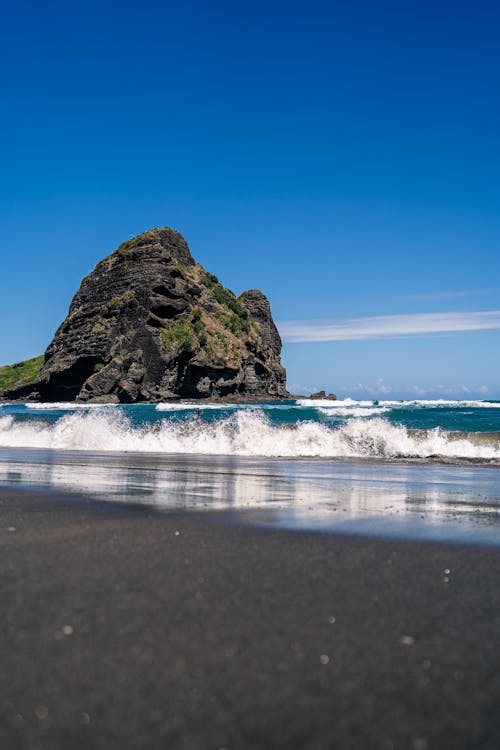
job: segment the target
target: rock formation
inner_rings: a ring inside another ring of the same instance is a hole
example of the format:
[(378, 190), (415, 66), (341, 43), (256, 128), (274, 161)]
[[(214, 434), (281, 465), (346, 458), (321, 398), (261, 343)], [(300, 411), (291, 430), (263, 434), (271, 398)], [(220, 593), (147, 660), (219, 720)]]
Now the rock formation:
[(57, 331), (45, 354), (44, 363), (34, 382), (3, 392), (8, 397), (60, 400), (130, 402), (188, 398), (257, 400), (287, 398), (285, 369), (280, 364), (281, 339), (272, 318), (268, 300), (259, 290), (250, 290), (237, 297), (194, 260), (182, 235), (168, 228), (150, 230), (120, 245), (116, 251), (101, 261), (83, 281), (70, 306), (69, 314)]

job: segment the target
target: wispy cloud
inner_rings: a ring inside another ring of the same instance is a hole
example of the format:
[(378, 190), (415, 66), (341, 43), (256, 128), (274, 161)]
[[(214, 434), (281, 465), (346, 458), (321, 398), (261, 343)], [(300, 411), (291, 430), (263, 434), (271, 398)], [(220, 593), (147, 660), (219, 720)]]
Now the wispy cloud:
[(420, 301), (439, 300), (490, 295), (495, 293), (495, 291), (490, 289), (491, 290), (471, 290), (449, 291), (443, 291), (419, 293), (405, 295), (404, 299), (415, 301)]
[(277, 326), (284, 341), (289, 343), (334, 341), (345, 340), (360, 340), (390, 338), (403, 338), (418, 336), (486, 330), (500, 330), (500, 310), (475, 312), (445, 312), (378, 316), (331, 320), (311, 320), (283, 321)]
[(464, 398), (474, 396), (478, 394), (485, 396), (489, 391), (488, 386), (484, 385), (477, 387), (470, 387), (465, 385), (447, 386), (440, 384), (433, 386), (423, 386), (415, 385), (411, 386), (409, 390), (419, 397), (427, 396), (460, 397)]
[(349, 386), (343, 386), (341, 391), (353, 394), (365, 394), (373, 396), (387, 395), (391, 393), (393, 389), (391, 386), (385, 384), (383, 378), (378, 378), (375, 384), (371, 385), (366, 385), (359, 383)]

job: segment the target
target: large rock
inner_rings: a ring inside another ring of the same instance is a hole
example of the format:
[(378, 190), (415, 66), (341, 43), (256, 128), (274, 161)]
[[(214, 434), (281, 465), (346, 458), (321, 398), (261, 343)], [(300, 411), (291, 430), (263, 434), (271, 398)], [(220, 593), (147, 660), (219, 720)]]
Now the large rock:
[(267, 298), (258, 290), (246, 291), (238, 298), (195, 262), (182, 235), (171, 228), (152, 230), (122, 244), (84, 279), (70, 306), (69, 314), (57, 331), (45, 354), (45, 362), (35, 382), (5, 394), (14, 397), (60, 400), (133, 402), (183, 398), (238, 399), (270, 399), (287, 397), (285, 371), (280, 362), (281, 340), (273, 320)]

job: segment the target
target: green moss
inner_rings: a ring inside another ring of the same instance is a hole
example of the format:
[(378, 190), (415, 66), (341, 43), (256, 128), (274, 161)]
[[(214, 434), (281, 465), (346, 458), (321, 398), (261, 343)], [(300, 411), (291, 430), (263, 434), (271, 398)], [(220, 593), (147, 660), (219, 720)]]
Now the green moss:
[(186, 350), (187, 351), (196, 351), (196, 339), (194, 330), (192, 320), (188, 319), (183, 319), (172, 322), (166, 329), (161, 331), (163, 345), (166, 351), (170, 352)]
[(120, 244), (114, 253), (119, 253), (119, 254), (127, 252), (143, 243), (143, 241), (153, 237), (154, 229), (152, 229), (138, 235)]
[(34, 381), (37, 377), (44, 363), (44, 355), (39, 356), (11, 365), (0, 367), (0, 393), (16, 386), (21, 386)]
[(205, 338), (203, 348), (203, 352), (207, 359), (212, 365), (219, 366), (224, 366), (226, 362), (225, 354), (226, 353), (221, 345), (221, 343), (216, 336), (212, 335), (209, 339)]
[(131, 249), (137, 245), (137, 238), (132, 238), (120, 244), (116, 251), (114, 252), (121, 253), (126, 252)]
[(195, 308), (192, 313), (191, 317), (193, 329), (198, 336), (204, 333), (205, 329), (204, 323), (203, 323), (201, 310), (199, 308)]
[(212, 314), (222, 323), (222, 325), (238, 337), (250, 334), (250, 328), (247, 321), (235, 313), (229, 314), (224, 314), (217, 311)]
[[(98, 269), (102, 268), (107, 265), (108, 259), (109, 258), (104, 258), (95, 265), (94, 271), (98, 270)], [(84, 278), (88, 279), (92, 274), (90, 274), (86, 277)]]
[(249, 327), (248, 322), (237, 315), (234, 314), (230, 316), (228, 323), (228, 328), (237, 336), (241, 336), (249, 334)]
[(259, 327), (253, 320), (250, 324), (250, 329), (249, 334), (252, 341), (260, 348), (262, 347), (262, 339)]
[(135, 297), (135, 293), (130, 289), (122, 294), (111, 299), (108, 305), (108, 309), (115, 310), (125, 305)]
[(184, 276), (189, 274), (189, 269), (188, 265), (179, 260), (175, 258), (171, 258), (177, 268), (181, 273)]
[(96, 363), (94, 367), (94, 373), (98, 373), (99, 372), (105, 367), (104, 363)]
[(218, 280), (217, 277), (212, 274), (206, 273), (205, 278), (205, 283), (219, 304), (225, 307), (241, 319), (246, 320), (248, 316), (248, 312), (237, 299), (232, 291), (222, 286)]
[[(165, 329), (161, 330), (161, 335), (164, 349), (169, 352), (188, 351), (206, 356), (214, 365), (226, 365), (235, 356), (238, 343), (229, 342), (226, 335), (220, 330), (207, 327), (202, 312), (199, 308), (195, 308), (188, 317), (173, 322)], [(231, 320), (235, 323), (240, 320), (235, 316), (213, 313), (218, 320), (222, 322), (221, 318), (226, 318), (226, 327), (229, 327)]]

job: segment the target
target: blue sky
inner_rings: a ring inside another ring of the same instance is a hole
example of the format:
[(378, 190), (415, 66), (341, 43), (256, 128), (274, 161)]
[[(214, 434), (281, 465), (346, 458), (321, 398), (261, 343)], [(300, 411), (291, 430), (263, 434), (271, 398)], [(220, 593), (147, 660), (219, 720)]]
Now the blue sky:
[(194, 256), (236, 293), (257, 286), (268, 295), (285, 340), (283, 357), (291, 390), (305, 391), (322, 387), (353, 396), (500, 397), (500, 128), (498, 31), (500, 6), (487, 0), (472, 2), (227, 2), (27, 2), (4, 5), (0, 36), (2, 83), (0, 214), (2, 232), (0, 364), (42, 353), (62, 319), (83, 275), (123, 240), (153, 226), (172, 225), (186, 236)]

